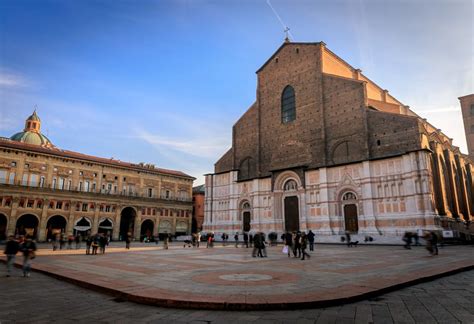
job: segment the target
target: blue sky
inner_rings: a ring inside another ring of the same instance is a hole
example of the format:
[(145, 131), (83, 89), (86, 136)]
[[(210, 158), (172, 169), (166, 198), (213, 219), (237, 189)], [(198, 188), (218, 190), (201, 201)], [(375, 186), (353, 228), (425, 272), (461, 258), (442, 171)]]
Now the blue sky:
[[(255, 100), (256, 80), (255, 72), (281, 44), (284, 38), (283, 27), (265, 0), (165, 1), (77, 0), (0, 0), (0, 136), (9, 136), (23, 128), (24, 120), (37, 105), (43, 131), (58, 147), (83, 153), (128, 161), (153, 163), (161, 167), (181, 170), (198, 178), (195, 184), (203, 183), (202, 175), (213, 171), (213, 164), (231, 145), (231, 127)], [(364, 0), (334, 1), (270, 1), (290, 30), (295, 41), (325, 42), (329, 48), (411, 108), (454, 139), (454, 143), (467, 153), (458, 97), (474, 92), (474, 0), (460, 0), (368, 1)]]

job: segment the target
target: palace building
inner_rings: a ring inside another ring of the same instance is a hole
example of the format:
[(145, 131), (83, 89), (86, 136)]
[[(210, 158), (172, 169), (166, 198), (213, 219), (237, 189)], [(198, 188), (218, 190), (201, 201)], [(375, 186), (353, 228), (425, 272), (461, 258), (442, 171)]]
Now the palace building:
[[(232, 147), (215, 163), (215, 173), (206, 175), (204, 231), (225, 232), (262, 231), (266, 233), (313, 229), (320, 241), (334, 241), (348, 231), (359, 241), (370, 235), (377, 242), (398, 242), (405, 231), (447, 229), (464, 239), (474, 232), (471, 223), (474, 213), (473, 160), (460, 152), (449, 137), (372, 81), (358, 69), (354, 68), (327, 48), (324, 43), (294, 43), (287, 40), (263, 65), (257, 72), (256, 100), (233, 126)], [(471, 96), (463, 99), (468, 105), (474, 103)]]
[(0, 138), (0, 240), (4, 240), (6, 235), (32, 235), (40, 241), (44, 241), (59, 233), (70, 234), (84, 234), (107, 233), (115, 240), (124, 240), (129, 232), (136, 239), (167, 233), (172, 234), (189, 234), (191, 230), (192, 208), (192, 186), (194, 178), (182, 172), (158, 168), (151, 164), (135, 164), (113, 159), (102, 158), (56, 148), (49, 139), (41, 133), (41, 121), (35, 111), (26, 121), (24, 130), (8, 138)]

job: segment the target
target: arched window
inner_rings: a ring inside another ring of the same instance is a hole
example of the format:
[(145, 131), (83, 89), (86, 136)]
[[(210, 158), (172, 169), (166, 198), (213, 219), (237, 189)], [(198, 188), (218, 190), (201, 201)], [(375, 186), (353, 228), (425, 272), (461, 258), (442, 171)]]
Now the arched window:
[(246, 210), (250, 209), (250, 204), (247, 202), (246, 202), (242, 205), (242, 209)]
[(285, 184), (284, 187), (284, 191), (292, 191), (297, 190), (297, 185), (296, 181), (292, 180), (288, 180)]
[(343, 200), (355, 200), (357, 199), (354, 193), (350, 192), (348, 192), (343, 195)]
[(293, 87), (287, 85), (283, 91), (281, 99), (281, 113), (282, 123), (287, 123), (292, 121), (296, 119), (295, 97), (295, 93)]

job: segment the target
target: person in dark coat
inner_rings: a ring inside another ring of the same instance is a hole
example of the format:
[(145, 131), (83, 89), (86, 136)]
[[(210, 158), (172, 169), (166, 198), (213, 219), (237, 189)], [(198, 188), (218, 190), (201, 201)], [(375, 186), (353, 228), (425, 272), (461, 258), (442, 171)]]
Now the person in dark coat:
[(238, 246), (238, 242), (239, 236), (237, 231), (235, 235), (234, 234), (235, 245), (236, 249)]
[(7, 277), (11, 277), (10, 276), (16, 256), (20, 248), (19, 244), (12, 235), (8, 237), (8, 242), (7, 240), (4, 252), (4, 253), (7, 257), (7, 261), (6, 265), (7, 269)]
[(130, 249), (130, 245), (132, 237), (132, 235), (129, 231), (127, 234), (126, 241), (126, 249)]
[(412, 233), (410, 232), (405, 232), (404, 237), (403, 235), (403, 240), (405, 243), (404, 248), (409, 249), (411, 249), (412, 239)]
[(243, 236), (244, 240), (244, 244), (247, 249), (249, 246), (249, 237), (248, 233), (244, 232)]
[(288, 248), (288, 257), (290, 257), (290, 254), (293, 250), (293, 236), (290, 232), (286, 232), (285, 235), (285, 244)]
[(260, 233), (255, 233), (253, 241), (254, 241), (252, 253), (252, 257), (258, 257), (256, 256), (263, 257), (261, 243), (262, 245), (262, 235), (261, 237)]
[(22, 244), (20, 248), (23, 253), (24, 258), (23, 263), (23, 276), (26, 277), (30, 277), (31, 267), (31, 260), (35, 257), (36, 245), (34, 241), (33, 241), (31, 237), (27, 237), (25, 242)]
[(305, 232), (304, 231), (301, 235), (300, 239), (301, 245), (301, 252), (302, 256), (301, 260), (305, 260), (305, 256), (308, 256), (306, 257), (310, 258), (310, 256), (306, 251), (308, 243), (308, 238)]
[(306, 234), (309, 245), (309, 249), (310, 251), (314, 251), (314, 244), (315, 234), (311, 231), (313, 230), (309, 230), (308, 234), (307, 235)]
[(294, 244), (293, 251), (294, 257), (296, 257), (300, 258), (301, 256), (301, 239), (300, 241), (301, 236), (301, 232), (298, 231), (295, 235), (294, 238)]
[(91, 252), (91, 247), (93, 239), (90, 235), (89, 235), (86, 240), (86, 255), (89, 255)]

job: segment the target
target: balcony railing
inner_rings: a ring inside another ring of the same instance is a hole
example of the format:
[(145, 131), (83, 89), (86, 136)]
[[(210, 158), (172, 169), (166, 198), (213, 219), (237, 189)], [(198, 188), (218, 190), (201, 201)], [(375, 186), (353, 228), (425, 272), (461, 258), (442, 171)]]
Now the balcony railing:
[(92, 189), (88, 191), (84, 190), (85, 189), (79, 190), (78, 186), (71, 188), (63, 188), (65, 189), (55, 188), (50, 185), (39, 186), (39, 183), (26, 185), (21, 181), (19, 181), (14, 184), (6, 183), (0, 183), (0, 187), (25, 188), (41, 191), (52, 193), (53, 192), (67, 192), (83, 194), (90, 194), (104, 196), (120, 197), (135, 198), (155, 200), (166, 200), (170, 201), (191, 202), (193, 197), (186, 198), (182, 197), (177, 197), (161, 195), (149, 195), (148, 192), (144, 194), (137, 192), (129, 192), (131, 191), (121, 192), (112, 190), (102, 189)]

